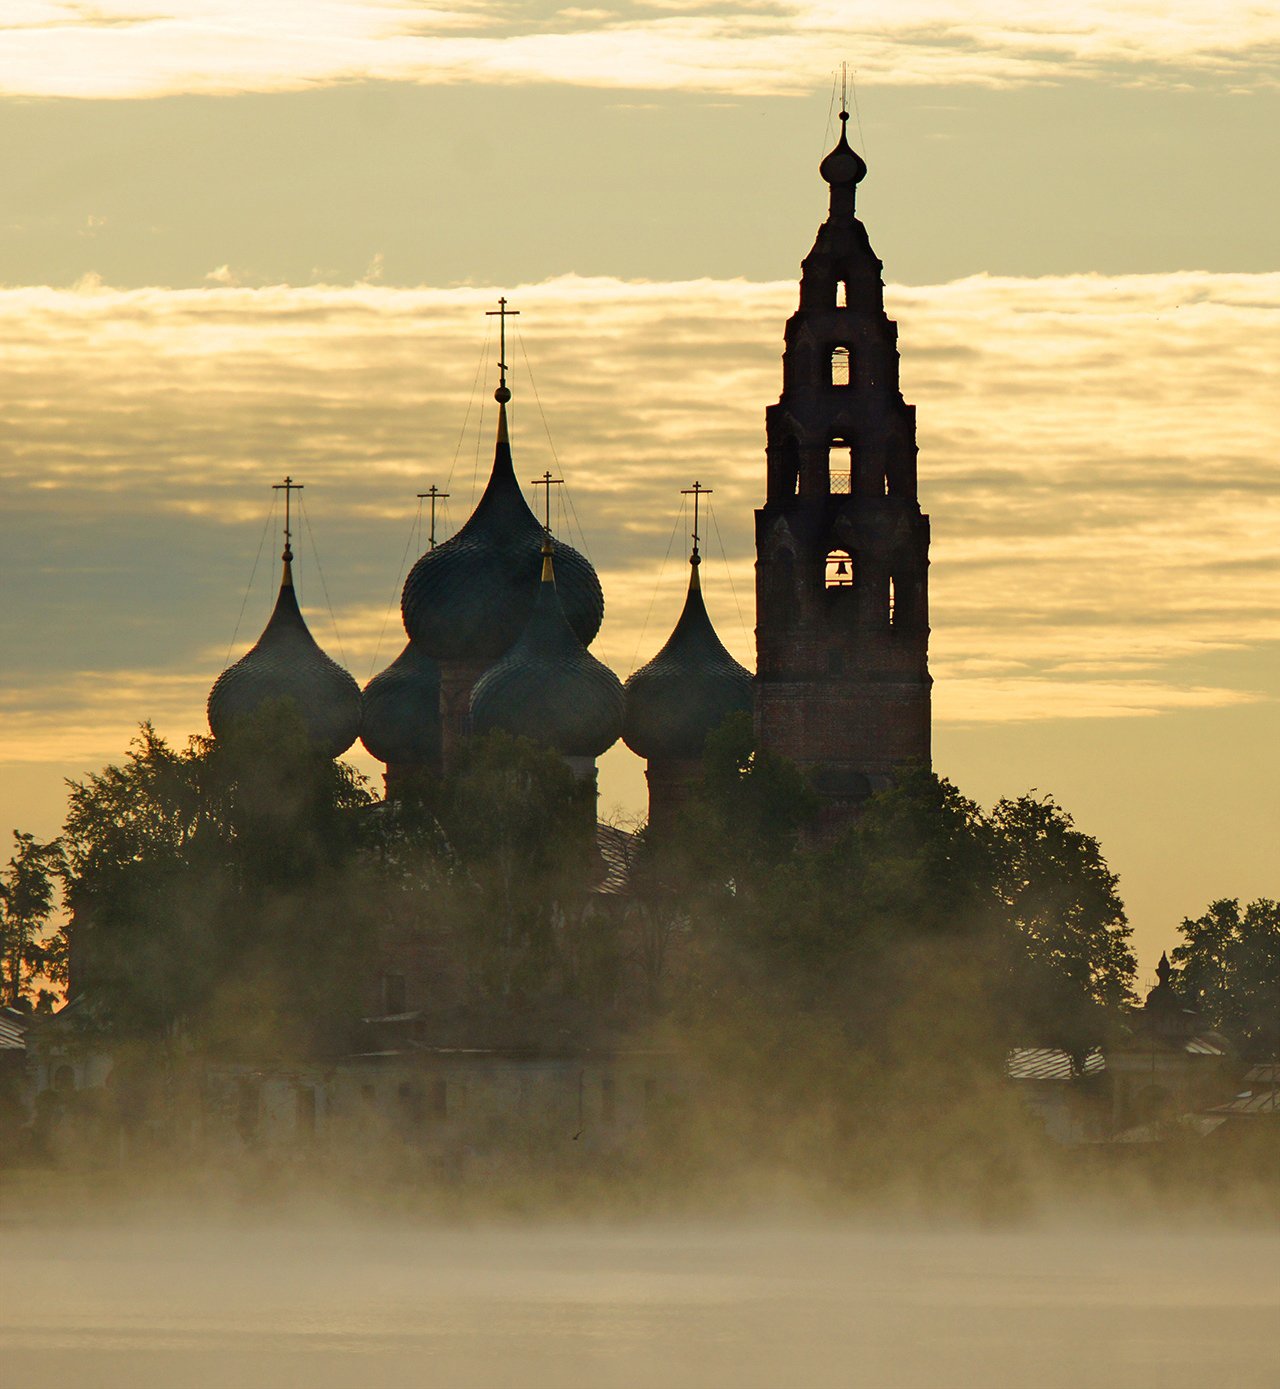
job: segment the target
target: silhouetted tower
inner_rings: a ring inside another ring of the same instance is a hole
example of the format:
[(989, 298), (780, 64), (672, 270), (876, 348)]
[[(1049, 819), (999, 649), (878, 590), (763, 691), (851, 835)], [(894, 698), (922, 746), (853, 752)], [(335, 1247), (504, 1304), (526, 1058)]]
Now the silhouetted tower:
[(799, 309), (786, 323), (782, 396), (767, 412), (767, 497), (756, 516), (758, 669), (754, 714), (761, 747), (795, 760), (832, 804), (830, 817), (837, 822), (871, 791), (890, 783), (896, 768), (930, 760), (927, 580), (929, 525), (917, 502), (915, 413), (900, 396), (896, 325), (884, 314), (882, 268), (855, 213), (855, 192), (867, 166), (846, 140), (848, 112), (842, 109), (840, 139), (819, 168), (830, 189), (830, 212), (802, 266)]

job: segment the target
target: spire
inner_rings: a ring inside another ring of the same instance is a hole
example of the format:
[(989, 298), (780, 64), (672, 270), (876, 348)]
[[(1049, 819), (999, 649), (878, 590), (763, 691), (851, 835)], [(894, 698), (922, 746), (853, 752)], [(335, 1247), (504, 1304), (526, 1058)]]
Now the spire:
[(291, 494), (293, 490), (303, 490), (304, 485), (293, 482), (291, 477), (287, 476), (282, 484), (272, 484), (273, 490), (284, 490), (286, 494), (286, 512), (284, 528), (284, 546), (282, 556), (283, 565), (282, 580), (282, 587), (293, 588), (291, 567), (293, 558), (291, 546)]
[(696, 479), (689, 489), (682, 489), (681, 495), (692, 495), (694, 499), (694, 521), (692, 533), (692, 547), (690, 557), (691, 572), (690, 590), (700, 590), (698, 571), (701, 561), (699, 549), (700, 536), (699, 531), (700, 499), (702, 495), (711, 496), (713, 490), (703, 485)]
[(841, 126), (839, 138), (835, 146), (822, 160), (819, 171), (822, 177), (832, 188), (832, 206), (835, 211), (837, 190), (847, 190), (851, 200), (854, 187), (864, 178), (867, 172), (867, 164), (848, 143), (847, 134), (849, 115), (844, 87), (844, 76), (842, 70), (842, 96), (839, 117)]

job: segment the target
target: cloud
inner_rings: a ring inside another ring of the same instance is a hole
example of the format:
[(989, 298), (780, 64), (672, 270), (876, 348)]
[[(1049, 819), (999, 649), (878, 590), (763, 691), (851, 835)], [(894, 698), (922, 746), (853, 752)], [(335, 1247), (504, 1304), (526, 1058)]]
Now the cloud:
[(1169, 86), (1215, 77), (1241, 90), (1273, 82), (1280, 41), (1280, 12), (1247, 0), (1184, 0), (1174, 9), (1160, 0), (1043, 0), (1031, 15), (1017, 0), (904, 0), (890, 8), (868, 0), (803, 0), (763, 5), (749, 0), (672, 4), (633, 0), (601, 7), (559, 7), (550, 0), (491, 7), (472, 0), (434, 6), (401, 0), (333, 0), (301, 8), (292, 0), (105, 0), (93, 8), (70, 0), (9, 0), (0, 29), (0, 91), (22, 96), (145, 97), (187, 92), (287, 91), (361, 79), (487, 83), (550, 82), (599, 87), (747, 94), (808, 92), (831, 71), (834, 55), (850, 55), (862, 83), (1003, 85), (1081, 77)]
[[(492, 458), (493, 290), (342, 286), (113, 290), (90, 280), (72, 291), (35, 287), (0, 291), (0, 477), (7, 500), (0, 580), (10, 600), (0, 620), (5, 657), (0, 761), (87, 755), (151, 715), (176, 735), (203, 727), (203, 696), (220, 668), (253, 640), (269, 612), (277, 562), (270, 484), (289, 472), (306, 484), (298, 574), (315, 635), (363, 681), (401, 649), (396, 597), (404, 568), (426, 543), (417, 495), (433, 482), (449, 493), (441, 535), (468, 515)], [(1017, 280), (981, 276), (937, 286), (889, 287), (888, 309), (899, 320), (904, 394), (918, 406), (922, 502), (933, 518), (932, 621), (937, 718), (956, 723), (1129, 716), (1237, 703), (1257, 696), (1246, 674), (1229, 681), (1198, 669), (1216, 653), (1259, 651), (1280, 638), (1280, 463), (1273, 448), (1280, 416), (1280, 274), (1186, 274)], [(795, 284), (701, 281), (671, 284), (566, 277), (508, 292), (522, 313), (510, 346), (517, 469), (526, 483), (548, 467), (567, 480), (555, 524), (599, 566), (609, 605), (597, 652), (624, 675), (665, 641), (683, 600), (688, 525), (679, 491), (696, 477), (715, 488), (703, 576), (715, 622), (739, 659), (752, 663), (752, 511), (763, 493), (763, 407), (778, 395), (781, 327), (796, 303)]]

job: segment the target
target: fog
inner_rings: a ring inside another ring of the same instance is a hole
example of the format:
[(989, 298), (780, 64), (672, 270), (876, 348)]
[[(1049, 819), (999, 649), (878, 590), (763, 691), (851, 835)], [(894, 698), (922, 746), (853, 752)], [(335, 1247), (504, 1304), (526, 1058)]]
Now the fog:
[(0, 1255), (0, 1356), (10, 1385), (202, 1389), (229, 1385), (334, 1387), (395, 1382), (455, 1386), (522, 1386), (532, 1389), (869, 1385), (881, 1389), (1154, 1386), (1275, 1386), (1280, 1368), (1272, 1332), (1280, 1305), (1280, 1243), (1272, 1232), (1154, 1224), (1126, 1229), (1061, 1221), (1015, 1231), (830, 1224), (818, 1220), (470, 1225), (338, 1219), (196, 1224), (189, 1213), (175, 1221), (54, 1226), (38, 1220), (9, 1220)]

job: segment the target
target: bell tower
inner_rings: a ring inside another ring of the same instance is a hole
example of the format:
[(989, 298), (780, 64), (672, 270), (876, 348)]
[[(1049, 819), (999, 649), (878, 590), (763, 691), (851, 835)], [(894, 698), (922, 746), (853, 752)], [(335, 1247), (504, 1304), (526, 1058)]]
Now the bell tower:
[(802, 267), (799, 308), (786, 323), (782, 397), (766, 411), (767, 496), (756, 513), (757, 671), (754, 709), (759, 746), (795, 761), (830, 804), (830, 820), (852, 812), (868, 794), (889, 784), (897, 767), (929, 763), (931, 731), (927, 585), (929, 522), (918, 504), (914, 408), (900, 396), (896, 324), (884, 313), (882, 267), (855, 212), (855, 193), (867, 166), (847, 142), (848, 111), (842, 109), (840, 138), (819, 169), (830, 190), (830, 210)]

